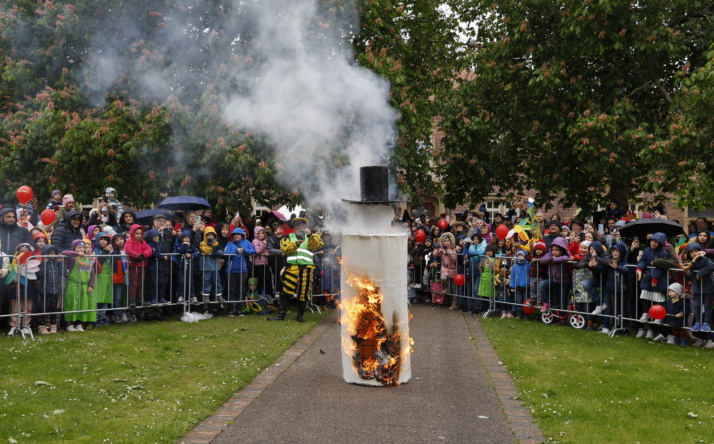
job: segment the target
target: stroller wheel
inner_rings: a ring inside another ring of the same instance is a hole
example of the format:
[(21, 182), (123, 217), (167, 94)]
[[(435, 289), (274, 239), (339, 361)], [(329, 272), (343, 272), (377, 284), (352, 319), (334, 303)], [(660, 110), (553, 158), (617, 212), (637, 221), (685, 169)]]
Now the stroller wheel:
[(585, 317), (581, 314), (577, 313), (574, 313), (570, 315), (568, 319), (569, 323), (573, 328), (580, 329), (584, 328), (587, 322), (586, 321)]

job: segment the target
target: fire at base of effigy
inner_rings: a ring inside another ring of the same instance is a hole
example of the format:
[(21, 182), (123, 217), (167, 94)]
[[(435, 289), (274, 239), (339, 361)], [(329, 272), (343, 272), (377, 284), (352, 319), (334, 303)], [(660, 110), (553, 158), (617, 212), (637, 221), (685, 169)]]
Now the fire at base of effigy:
[(409, 315), (406, 294), (407, 285), (405, 235), (343, 235), (343, 241), (342, 286), (341, 315), (340, 320), (342, 328), (341, 341), (343, 356), (343, 376), (346, 382), (374, 386), (388, 386), (406, 383), (411, 379), (410, 355), (413, 343), (409, 335)]

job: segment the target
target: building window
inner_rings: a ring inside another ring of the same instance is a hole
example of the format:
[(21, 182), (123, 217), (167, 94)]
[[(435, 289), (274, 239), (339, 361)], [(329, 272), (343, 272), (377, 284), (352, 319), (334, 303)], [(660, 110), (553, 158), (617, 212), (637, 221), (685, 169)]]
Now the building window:
[(504, 204), (499, 204), (495, 201), (486, 201), (485, 204), (487, 210), (488, 216), (488, 220), (492, 222), (496, 213), (501, 213), (503, 216), (511, 208), (511, 204), (512, 203), (508, 202)]

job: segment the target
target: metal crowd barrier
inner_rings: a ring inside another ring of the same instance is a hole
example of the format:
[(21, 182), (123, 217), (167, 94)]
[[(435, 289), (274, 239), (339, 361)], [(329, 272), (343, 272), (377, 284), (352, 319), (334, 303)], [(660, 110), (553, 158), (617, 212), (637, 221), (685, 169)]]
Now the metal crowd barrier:
[[(8, 282), (0, 293), (9, 301), (8, 308), (0, 317), (10, 319), (11, 334), (32, 337), (31, 320), (42, 317), (58, 324), (76, 314), (95, 313), (82, 319), (108, 319), (112, 316), (120, 322), (135, 320), (137, 309), (159, 306), (179, 306), (186, 313), (201, 307), (205, 310), (212, 304), (220, 304), (222, 310), (229, 313), (239, 311), (250, 301), (246, 299), (248, 277), (258, 278), (257, 294), (271, 303), (281, 288), (281, 257), (265, 256), (267, 264), (258, 266), (250, 255), (225, 255), (220, 270), (206, 270), (200, 265), (201, 257), (183, 262), (178, 253), (166, 253), (163, 270), (143, 268), (130, 272), (139, 277), (143, 284), (137, 287), (137, 299), (132, 303), (128, 296), (130, 283), (112, 285), (112, 302), (102, 306), (83, 307), (83, 294), (73, 285), (76, 296), (69, 290), (65, 256), (32, 256), (41, 264), (46, 261), (59, 261), (62, 272), (60, 297), (47, 291), (47, 266), (35, 271), (39, 285), (35, 288), (22, 283)], [(457, 254), (457, 274), (464, 275), (465, 285), (457, 285), (451, 277), (442, 282), (439, 263), (428, 257), (417, 258), (408, 266), (408, 299), (412, 303), (420, 299), (430, 301), (439, 295), (454, 300), (459, 309), (486, 317), (497, 313), (517, 315), (542, 306), (544, 291), (548, 289), (550, 309), (539, 314), (544, 323), (566, 323), (576, 328), (582, 328), (599, 317), (611, 336), (634, 327), (648, 327), (663, 335), (668, 323), (645, 316), (651, 304), (640, 299), (639, 281), (633, 280), (635, 265), (627, 264), (628, 272), (611, 292), (606, 292), (606, 284), (601, 275), (598, 283), (600, 300), (608, 306), (601, 314), (593, 315), (595, 302), (575, 302), (571, 285), (543, 286), (540, 278), (542, 267), (539, 261), (531, 261), (530, 286), (513, 292), (502, 279), (499, 286), (495, 280), (485, 286), (481, 286), (481, 272), (473, 265), (485, 260), (486, 255), (472, 256)], [(308, 307), (313, 312), (327, 306), (340, 294), (340, 265), (335, 255), (319, 255), (315, 256), (316, 271), (312, 299)], [(696, 322), (703, 324), (707, 307), (711, 313), (711, 295), (685, 293), (684, 326), (689, 329)], [(100, 272), (100, 262), (113, 263), (112, 270), (121, 261), (122, 255), (90, 255), (95, 276)], [(21, 276), (28, 278), (28, 266), (38, 265), (30, 261), (21, 265), (16, 257), (5, 255), (4, 261)], [(688, 288), (684, 269), (672, 268), (666, 272), (666, 287), (676, 281)], [(228, 262), (242, 256), (246, 263), (246, 273), (229, 273)], [(493, 259), (513, 270), (515, 257), (499, 256)], [(75, 302), (69, 310), (67, 302), (74, 297)], [(573, 266), (573, 261), (560, 266)], [(124, 277), (129, 278), (129, 267)]]
[[(259, 280), (253, 296), (272, 304), (282, 287), (280, 264), (285, 262), (274, 256), (264, 256), (267, 260), (266, 265), (255, 265), (254, 255), (223, 255), (218, 271), (202, 265), (202, 256), (185, 261), (179, 253), (164, 253), (163, 270), (158, 267), (122, 265), (129, 257), (121, 254), (101, 255), (87, 255), (83, 270), (94, 276), (92, 293), (86, 292), (74, 282), (67, 267), (68, 255), (35, 255), (21, 266), (15, 256), (2, 255), (5, 264), (23, 276), (18, 285), (13, 281), (5, 285), (4, 278), (0, 284), (0, 295), (8, 300), (7, 309), (0, 311), (0, 319), (7, 318), (11, 335), (34, 338), (31, 325), (33, 320), (56, 327), (74, 321), (102, 324), (136, 322), (138, 314), (146, 316), (150, 308), (169, 307), (180, 307), (183, 312), (211, 308), (228, 313), (238, 313), (254, 299), (248, 299), (248, 279), (253, 276)], [(313, 312), (328, 308), (340, 294), (340, 265), (336, 257), (319, 254), (315, 256), (316, 269), (312, 297), (307, 307)], [(111, 268), (109, 288), (97, 289), (98, 278), (107, 265)], [(229, 264), (240, 256), (245, 262), (245, 273), (230, 273)], [(141, 284), (136, 287), (136, 299), (130, 298), (131, 276), (137, 277)], [(114, 283), (113, 275), (119, 265), (123, 268), (124, 283)], [(103, 291), (112, 292), (108, 297)], [(97, 295), (103, 302), (97, 302)]]
[[(523, 295), (518, 295), (523, 302), (517, 300), (514, 292), (502, 282), (500, 286), (494, 282), (487, 291), (491, 296), (485, 297), (479, 293), (481, 273), (474, 270), (467, 254), (458, 253), (457, 258), (457, 273), (465, 276), (465, 284), (461, 286), (443, 283), (439, 263), (431, 257), (421, 258), (413, 257), (408, 270), (409, 282), (408, 296), (410, 304), (419, 301), (430, 302), (434, 296), (444, 295), (445, 299), (457, 298), (459, 310), (486, 317), (499, 313), (521, 314), (524, 309), (534, 309), (542, 306), (544, 288), (540, 279), (541, 265), (539, 261), (531, 261), (530, 266), (536, 269), (529, 277), (530, 282)], [(665, 319), (654, 319), (649, 316), (649, 307), (658, 304), (666, 307), (666, 290), (664, 300), (652, 303), (641, 298), (640, 282), (635, 279), (636, 264), (625, 264), (626, 270), (611, 291), (607, 291), (606, 279), (602, 274), (596, 284), (598, 297), (608, 306), (602, 313), (592, 314), (597, 305), (595, 301), (575, 302), (573, 284), (549, 286), (549, 300), (550, 308), (539, 316), (544, 323), (567, 323), (575, 328), (585, 328), (589, 321), (600, 319), (611, 337), (635, 327), (651, 329), (658, 334), (668, 337), (665, 327), (670, 327)], [(684, 328), (689, 329), (695, 323), (703, 325), (706, 320), (711, 320), (711, 314), (707, 315), (706, 310), (712, 311), (712, 294), (692, 294), (688, 287), (684, 269), (670, 267), (666, 272), (666, 287), (675, 282), (680, 283), (686, 292), (682, 296), (685, 300), (683, 312)], [(512, 269), (516, 258), (508, 256), (500, 256), (493, 258)], [(574, 266), (576, 262), (570, 261), (557, 266)], [(479, 254), (477, 263), (483, 260), (486, 256)], [(695, 313), (694, 306), (699, 307)], [(446, 280), (453, 281), (453, 277)]]

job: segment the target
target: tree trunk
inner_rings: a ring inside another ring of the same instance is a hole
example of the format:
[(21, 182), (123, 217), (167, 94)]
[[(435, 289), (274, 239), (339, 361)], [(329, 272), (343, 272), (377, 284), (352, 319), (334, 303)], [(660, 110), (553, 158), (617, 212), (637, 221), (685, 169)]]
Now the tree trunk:
[(610, 187), (609, 194), (611, 200), (615, 200), (619, 203), (620, 209), (624, 214), (628, 214), (628, 208), (629, 188), (627, 185), (619, 184), (614, 184)]

